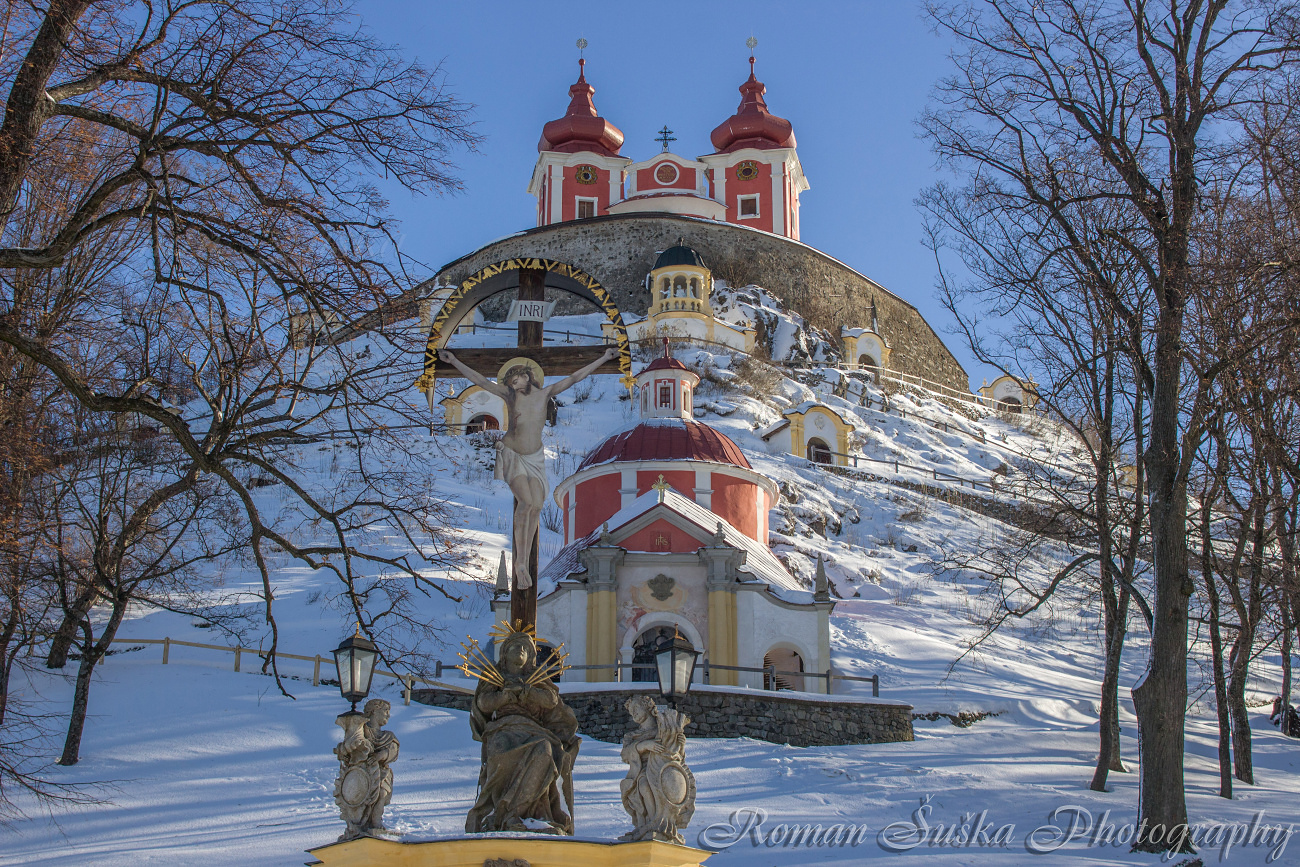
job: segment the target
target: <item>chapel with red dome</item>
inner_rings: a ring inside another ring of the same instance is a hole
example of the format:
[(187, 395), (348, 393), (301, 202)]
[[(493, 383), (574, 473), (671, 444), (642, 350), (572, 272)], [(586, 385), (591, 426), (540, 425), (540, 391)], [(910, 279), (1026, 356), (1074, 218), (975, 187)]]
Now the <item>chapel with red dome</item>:
[[(780, 498), (777, 484), (753, 468), (740, 447), (724, 433), (694, 418), (693, 397), (700, 376), (670, 354), (665, 340), (664, 352), (636, 375), (633, 395), (641, 416), (635, 425), (612, 434), (589, 452), (573, 474), (556, 485), (554, 497), (564, 516), (564, 546), (542, 569), (538, 580), (537, 632), (564, 643), (573, 664), (647, 663), (664, 634), (681, 634), (714, 665), (759, 668), (768, 665), (783, 671), (821, 671), (829, 666), (829, 616), (834, 606), (823, 578), (811, 589), (791, 574), (768, 546), (768, 514)], [(714, 672), (713, 684), (761, 687), (761, 676), (723, 669)], [(786, 678), (787, 686), (815, 691), (820, 681)], [(613, 670), (588, 671), (592, 681), (614, 680)], [(499, 600), (500, 615), (508, 614), (508, 601)]]

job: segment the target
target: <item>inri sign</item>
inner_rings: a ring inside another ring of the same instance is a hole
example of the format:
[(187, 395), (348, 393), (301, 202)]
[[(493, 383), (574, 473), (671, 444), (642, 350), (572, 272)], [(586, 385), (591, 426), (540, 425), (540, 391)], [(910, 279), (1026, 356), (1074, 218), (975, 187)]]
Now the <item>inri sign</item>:
[(547, 322), (551, 317), (556, 302), (517, 300), (512, 303), (508, 317), (508, 321), (524, 321)]

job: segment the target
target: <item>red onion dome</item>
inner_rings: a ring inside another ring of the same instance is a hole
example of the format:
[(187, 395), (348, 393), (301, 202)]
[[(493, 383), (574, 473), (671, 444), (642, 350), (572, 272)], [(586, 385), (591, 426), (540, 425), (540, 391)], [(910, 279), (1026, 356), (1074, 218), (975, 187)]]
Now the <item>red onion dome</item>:
[(746, 469), (752, 469), (739, 447), (728, 437), (702, 422), (674, 419), (646, 422), (609, 438), (587, 456), (579, 467), (579, 471), (593, 466), (613, 462), (690, 460), (728, 464)]
[(754, 58), (750, 57), (751, 73), (747, 81), (739, 87), (742, 99), (737, 112), (711, 133), (711, 140), (717, 153), (726, 153), (748, 147), (763, 149), (795, 147), (795, 139), (791, 122), (770, 113), (763, 97), (766, 91), (765, 85), (757, 80), (754, 73)]
[(546, 123), (537, 150), (570, 153), (585, 151), (598, 153), (607, 156), (617, 156), (624, 139), (623, 133), (611, 123), (599, 116), (592, 100), (594, 89), (585, 79), (585, 59), (579, 59), (580, 73), (578, 80), (569, 90), (571, 101), (565, 117)]
[(641, 373), (652, 371), (668, 369), (685, 371), (693, 373), (690, 368), (675, 358), (666, 355), (655, 358)]

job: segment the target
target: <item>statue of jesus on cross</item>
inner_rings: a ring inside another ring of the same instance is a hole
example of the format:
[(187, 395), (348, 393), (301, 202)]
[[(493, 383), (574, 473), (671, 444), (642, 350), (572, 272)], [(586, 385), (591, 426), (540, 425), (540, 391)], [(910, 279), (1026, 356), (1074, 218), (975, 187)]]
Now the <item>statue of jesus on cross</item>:
[(618, 356), (617, 347), (610, 347), (596, 360), (549, 386), (542, 385), (544, 376), (539, 365), (526, 359), (507, 364), (495, 383), (462, 362), (446, 349), (438, 351), (440, 359), (450, 364), (475, 385), (502, 398), (509, 411), (508, 432), (497, 444), (496, 478), (506, 481), (516, 500), (513, 518), (512, 550), (513, 572), (516, 588), (526, 589), (532, 586), (533, 578), (529, 569), (529, 555), (538, 532), (540, 514), (550, 490), (546, 475), (542, 432), (550, 399), (590, 375), (605, 363)]

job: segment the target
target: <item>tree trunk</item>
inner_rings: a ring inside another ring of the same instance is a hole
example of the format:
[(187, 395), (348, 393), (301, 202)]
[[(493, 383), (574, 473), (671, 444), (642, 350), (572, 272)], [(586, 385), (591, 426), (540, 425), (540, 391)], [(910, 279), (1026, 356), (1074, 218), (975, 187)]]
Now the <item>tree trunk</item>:
[[(1121, 592), (1119, 601), (1112, 613), (1112, 605), (1106, 605), (1105, 637), (1105, 654), (1099, 718), (1099, 748), (1097, 762), (1090, 789), (1094, 791), (1105, 791), (1109, 771), (1126, 772), (1122, 759), (1119, 718), (1119, 669), (1126, 632), (1126, 618), (1129, 593), (1125, 590)], [(1109, 588), (1103, 587), (1103, 593), (1113, 593), (1113, 581)]]
[(1218, 759), (1220, 779), (1220, 797), (1232, 799), (1231, 723), (1229, 718), (1220, 621), (1220, 601), (1212, 573), (1205, 571), (1204, 576), (1208, 592), (1210, 611), (1210, 635), (1212, 655), (1212, 668), (1218, 729)]
[(1150, 488), (1150, 525), (1155, 574), (1152, 613), (1152, 635), (1147, 669), (1132, 691), (1139, 729), (1140, 779), (1138, 825), (1134, 846), (1135, 851), (1164, 852), (1188, 822), (1184, 784), (1184, 733), (1187, 692), (1187, 640), (1188, 608), (1191, 591), (1186, 542), (1187, 494), (1180, 478), (1180, 395), (1182, 310), (1164, 309), (1157, 329), (1149, 445), (1144, 459)]
[[(1291, 594), (1283, 594), (1282, 617), (1283, 621), (1281, 658), (1283, 674), (1281, 692), (1281, 705), (1284, 710), (1290, 707), (1290, 699), (1292, 688), (1292, 670), (1291, 657), (1293, 650), (1293, 640), (1292, 625), (1287, 597)], [(1284, 735), (1292, 735), (1285, 723), (1278, 726)], [(0, 706), (0, 721), (2, 721), (2, 706)]]
[(60, 669), (66, 666), (69, 652), (76, 639), (81, 624), (88, 615), (95, 601), (96, 593), (92, 588), (83, 588), (65, 611), (60, 625), (52, 637), (50, 649), (47, 655), (45, 664), (48, 669)]
[(1252, 744), (1248, 709), (1245, 702), (1245, 691), (1251, 646), (1253, 642), (1253, 631), (1247, 623), (1239, 629), (1229, 656), (1229, 678), (1227, 688), (1228, 712), (1231, 718), (1232, 748), (1236, 779), (1254, 786), (1253, 771)]
[(11, 604), (4, 627), (0, 634), (0, 726), (4, 723), (7, 707), (8, 690), (12, 668), (17, 656), (17, 647), (11, 653), (10, 646), (17, 632), (20, 612), (17, 604)]
[(89, 618), (83, 620), (81, 625), (84, 638), (81, 658), (79, 662), (72, 707), (63, 752), (57, 764), (68, 766), (74, 765), (78, 762), (88, 705), (89, 692), (94, 669), (107, 652), (124, 616), (129, 599), (119, 598), (114, 601), (113, 611), (98, 640), (94, 641)]

